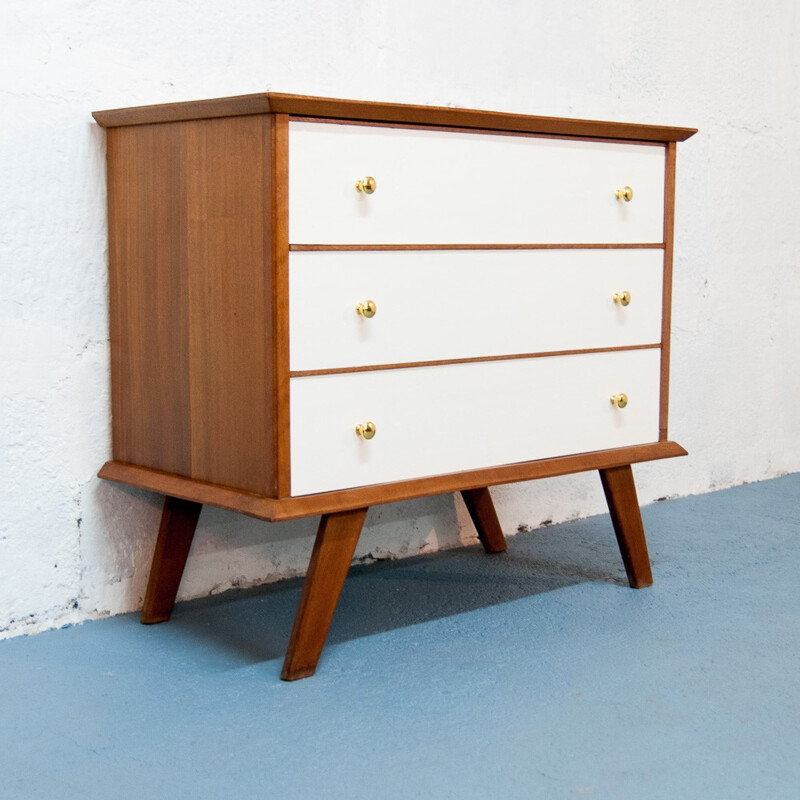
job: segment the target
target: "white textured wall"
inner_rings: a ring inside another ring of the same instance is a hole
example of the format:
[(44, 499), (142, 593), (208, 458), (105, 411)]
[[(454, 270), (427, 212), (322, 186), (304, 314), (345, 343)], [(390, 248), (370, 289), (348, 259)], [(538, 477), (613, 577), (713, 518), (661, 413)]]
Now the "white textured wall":
[[(695, 126), (701, 133), (679, 146), (671, 435), (690, 449), (692, 457), (636, 467), (641, 500), (700, 492), (800, 469), (800, 192), (800, 5), (794, 0), (661, 1), (409, 0), (402, 2), (271, 0), (51, 0), (4, 0), (0, 5), (0, 409), (0, 636), (31, 632), (72, 621), (134, 609), (141, 601), (161, 498), (99, 481), (94, 475), (110, 451), (103, 132), (92, 123), (90, 110), (272, 90), (353, 98), (474, 107), (526, 113)], [(316, 520), (273, 525), (206, 508), (181, 592), (182, 598), (296, 574), (307, 564)], [(472, 535), (459, 500), (446, 496), (372, 509), (358, 555), (400, 556), (455, 543)], [(506, 531), (599, 512), (604, 508), (596, 474), (496, 489), (496, 501)]]

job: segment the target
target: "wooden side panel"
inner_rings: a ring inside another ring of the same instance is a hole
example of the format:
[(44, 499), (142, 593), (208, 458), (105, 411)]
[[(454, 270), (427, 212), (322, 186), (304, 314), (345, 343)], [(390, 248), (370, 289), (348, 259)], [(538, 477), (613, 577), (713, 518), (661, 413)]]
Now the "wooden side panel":
[(271, 491), (272, 476), (267, 454), (272, 451), (271, 354), (268, 350), (271, 296), (269, 195), (271, 134), (269, 116), (250, 116), (184, 123), (186, 206), (188, 221), (187, 256), (189, 265), (190, 353), (190, 413), (192, 429), (192, 474), (203, 480), (267, 493)]
[(112, 356), (114, 459), (266, 495), (274, 491), (272, 335), (272, 220), (270, 210), (271, 122), (268, 116), (247, 116), (109, 130), (109, 163)]
[(189, 356), (188, 275), (186, 257), (186, 238), (181, 161), (182, 143), (179, 129), (174, 126), (148, 126), (108, 131), (109, 269), (113, 458), (187, 476), (191, 474), (189, 402)]

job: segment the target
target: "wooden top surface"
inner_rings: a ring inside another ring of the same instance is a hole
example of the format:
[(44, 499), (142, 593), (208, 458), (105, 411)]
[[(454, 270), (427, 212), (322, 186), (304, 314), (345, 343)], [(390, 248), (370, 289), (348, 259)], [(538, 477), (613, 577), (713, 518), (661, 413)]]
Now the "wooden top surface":
[(696, 133), (696, 129), (676, 127), (524, 115), (457, 108), (332, 99), (270, 92), (214, 99), (117, 109), (93, 112), (93, 117), (102, 127), (116, 127), (257, 114), (276, 113), (318, 118), (396, 123), (544, 134), (663, 142), (682, 141)]

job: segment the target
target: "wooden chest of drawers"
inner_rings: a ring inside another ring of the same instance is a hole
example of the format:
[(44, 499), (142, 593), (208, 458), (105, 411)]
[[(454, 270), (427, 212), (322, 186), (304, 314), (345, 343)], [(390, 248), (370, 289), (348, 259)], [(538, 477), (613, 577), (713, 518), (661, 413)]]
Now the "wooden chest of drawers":
[(270, 520), (323, 514), (282, 676), (291, 679), (313, 674), (369, 504), (461, 490), (487, 553), (506, 549), (487, 486), (598, 468), (631, 586), (648, 586), (652, 580), (630, 464), (686, 453), (667, 437), (670, 299), (676, 143), (694, 130), (279, 95), (275, 93), (94, 113), (107, 132), (113, 456), (99, 475), (167, 495), (142, 618), (149, 623), (170, 616), (202, 504), (208, 503)]

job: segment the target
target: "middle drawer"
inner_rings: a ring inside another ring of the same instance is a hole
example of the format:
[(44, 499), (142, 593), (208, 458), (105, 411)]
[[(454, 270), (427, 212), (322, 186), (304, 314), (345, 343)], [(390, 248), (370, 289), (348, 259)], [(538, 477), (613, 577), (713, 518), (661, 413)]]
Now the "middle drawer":
[[(547, 249), (537, 250), (296, 251), (289, 255), (290, 368), (292, 372), (533, 353), (657, 344), (661, 341), (663, 249)], [(358, 313), (357, 306), (370, 301), (376, 306), (370, 319)]]

